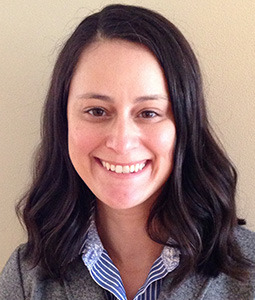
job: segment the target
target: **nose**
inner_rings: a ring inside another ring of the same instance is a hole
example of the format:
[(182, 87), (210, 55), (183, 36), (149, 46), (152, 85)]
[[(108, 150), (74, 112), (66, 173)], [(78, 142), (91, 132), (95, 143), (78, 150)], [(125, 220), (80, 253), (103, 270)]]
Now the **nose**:
[(131, 117), (126, 116), (124, 117), (116, 117), (116, 119), (112, 121), (108, 129), (106, 144), (107, 147), (113, 150), (118, 154), (125, 154), (134, 149), (138, 147), (139, 145), (140, 130), (135, 122)]

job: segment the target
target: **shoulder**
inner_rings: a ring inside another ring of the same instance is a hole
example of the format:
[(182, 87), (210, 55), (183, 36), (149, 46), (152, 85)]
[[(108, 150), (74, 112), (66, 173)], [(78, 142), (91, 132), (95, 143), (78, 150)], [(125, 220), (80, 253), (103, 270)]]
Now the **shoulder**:
[(255, 262), (255, 232), (251, 231), (246, 228), (242, 226), (237, 226), (235, 230), (235, 237), (238, 244), (241, 250), (245, 256)]
[(4, 299), (8, 300), (33, 299), (45, 299), (45, 297), (50, 291), (53, 296), (46, 299), (66, 299), (65, 294), (60, 286), (57, 282), (53, 282), (44, 280), (43, 276), (43, 272), (39, 266), (34, 267), (32, 263), (27, 259), (25, 259), (25, 251), (26, 245), (21, 245), (13, 252), (3, 270), (0, 276), (0, 300)]
[(16, 249), (12, 254), (5, 266), (0, 276), (0, 299), (24, 299), (24, 291), (22, 285), (22, 279), (20, 261), (20, 253), (24, 251), (24, 245), (22, 245)]
[[(255, 272), (252, 270), (248, 279), (244, 281), (239, 281), (231, 277), (226, 274), (222, 273), (215, 277), (207, 278), (197, 274), (192, 274), (186, 278), (181, 285), (174, 290), (170, 296), (167, 288), (167, 284), (171, 284), (171, 278), (169, 275), (169, 281), (165, 281), (165, 286), (163, 286), (160, 299), (209, 299), (218, 300), (227, 299), (250, 300), (255, 299)], [(237, 226), (234, 233), (235, 241), (236, 241), (245, 257), (255, 263), (255, 233), (242, 226)]]
[(9, 276), (11, 274), (13, 275), (18, 274), (22, 276), (27, 270), (28, 271), (32, 269), (32, 265), (29, 260), (25, 259), (25, 256), (26, 244), (23, 244), (18, 247), (15, 250), (10, 257), (5, 266), (3, 270), (1, 275), (1, 279), (5, 277), (5, 276)]
[(81, 300), (90, 299), (99, 300), (104, 298), (103, 290), (93, 281), (87, 269), (84, 265), (80, 256), (77, 256), (68, 266), (66, 276), (62, 282), (50, 278), (46, 278), (42, 269), (38, 266), (34, 266), (29, 260), (25, 258), (25, 253), (26, 245), (20, 245), (13, 253), (9, 259), (0, 276), (0, 300), (20, 300), (24, 299), (45, 300), (43, 299), (51, 300), (62, 299), (60, 300), (72, 299)]

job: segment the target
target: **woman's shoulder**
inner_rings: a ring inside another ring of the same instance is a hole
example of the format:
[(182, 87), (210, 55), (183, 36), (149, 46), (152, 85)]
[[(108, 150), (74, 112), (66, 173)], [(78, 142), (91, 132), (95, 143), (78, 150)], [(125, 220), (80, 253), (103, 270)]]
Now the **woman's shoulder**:
[(250, 243), (254, 244), (255, 242), (255, 232), (248, 229), (244, 226), (242, 225), (238, 225), (235, 229), (235, 235), (238, 241), (240, 241), (240, 243), (248, 244)]
[(21, 245), (13, 252), (6, 264), (0, 276), (0, 299), (18, 299), (18, 297), (23, 300), (24, 296), (24, 292), (22, 286), (21, 266), (20, 265), (20, 253), (24, 253), (25, 245)]
[(104, 295), (102, 289), (95, 283), (84, 265), (80, 256), (78, 256), (69, 264), (66, 276), (62, 282), (50, 278), (45, 276), (45, 273), (39, 265), (34, 266), (26, 256), (26, 244), (20, 246), (13, 252), (0, 275), (0, 300), (15, 300), (28, 299), (41, 300), (45, 299), (49, 300), (62, 299), (60, 300), (73, 299), (92, 299), (96, 300), (103, 299)]
[[(30, 261), (29, 260), (25, 258), (26, 248), (26, 244), (21, 244), (21, 245), (17, 247), (11, 255), (6, 264), (2, 272), (1, 276), (5, 275), (9, 275), (10, 273), (17, 272), (17, 271), (22, 272), (25, 270), (32, 269), (32, 265)], [(8, 272), (7, 273), (7, 274), (4, 273)]]
[(23, 244), (18, 247), (14, 251), (7, 262), (0, 275), (0, 299), (21, 299), (25, 298), (24, 286), (24, 282), (33, 282), (36, 269), (32, 269), (32, 264), (27, 260), (25, 258), (25, 251), (27, 245)]
[(244, 255), (250, 259), (255, 262), (255, 232), (252, 231), (248, 229), (243, 226), (237, 226), (235, 230), (235, 237), (238, 244), (240, 248)]
[(26, 249), (26, 245), (24, 244), (18, 247), (12, 254), (6, 264), (0, 276), (0, 300), (4, 299), (8, 300), (33, 299), (45, 299), (44, 296), (50, 294), (51, 292), (51, 296), (47, 299), (66, 299), (64, 291), (55, 284), (51, 284), (50, 281), (47, 282), (43, 280), (43, 272), (39, 266), (34, 266), (29, 259), (27, 259), (25, 255)]

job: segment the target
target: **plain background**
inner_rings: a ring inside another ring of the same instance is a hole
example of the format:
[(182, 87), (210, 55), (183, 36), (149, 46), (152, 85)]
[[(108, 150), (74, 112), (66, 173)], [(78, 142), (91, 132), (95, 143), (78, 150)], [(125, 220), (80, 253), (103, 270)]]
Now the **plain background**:
[[(84, 0), (71, 1), (67, 0), (1, 0), (0, 9), (0, 155), (0, 271), (16, 245), (25, 241), (26, 236), (15, 215), (14, 208), (15, 204), (28, 185), (31, 177), (32, 155), (38, 143), (40, 134), (40, 113), (47, 89), (55, 59), (64, 41), (84, 17), (110, 3), (117, 3), (116, 1)], [(255, 231), (255, 128), (255, 0), (166, 0), (158, 1), (142, 0), (140, 1), (120, 1), (120, 3), (141, 5), (158, 11), (163, 14), (179, 27), (191, 44), (198, 57), (202, 69), (209, 116), (213, 126), (229, 155), (239, 170), (239, 179), (237, 201), (239, 216), (247, 219), (249, 228)]]

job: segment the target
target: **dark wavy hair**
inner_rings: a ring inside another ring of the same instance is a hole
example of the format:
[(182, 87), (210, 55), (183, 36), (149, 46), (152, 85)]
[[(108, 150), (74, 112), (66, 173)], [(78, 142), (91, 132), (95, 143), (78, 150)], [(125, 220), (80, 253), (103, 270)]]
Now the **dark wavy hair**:
[(165, 18), (157, 13), (144, 8), (126, 5), (110, 5), (84, 19), (67, 41), (59, 55), (53, 73), (44, 109), (41, 142), (36, 158), (33, 181), (30, 189), (18, 204), (17, 211), (26, 226), (28, 237), (26, 252), (35, 265), (40, 264), (50, 278), (63, 278), (68, 264), (79, 255), (88, 225), (90, 213), (95, 197), (76, 172), (69, 158), (67, 140), (68, 131), (67, 114), (67, 102), (70, 83), (81, 54), (88, 45), (99, 39), (120, 39), (144, 45), (153, 53), (162, 67), (167, 83), (176, 126), (176, 141), (173, 170), (150, 214), (147, 225), (147, 232), (153, 240), (163, 244), (162, 238), (153, 225), (156, 219), (177, 244), (171, 245), (179, 248), (181, 255), (179, 267), (173, 272), (173, 285), (179, 284), (190, 272), (196, 272), (206, 276), (217, 276), (221, 271), (239, 280), (245, 279), (248, 263), (242, 255), (234, 238), (234, 228), (244, 221), (237, 218), (235, 205), (236, 171), (228, 158), (213, 136), (207, 118), (203, 92), (201, 74), (197, 60), (189, 44), (179, 30)]

